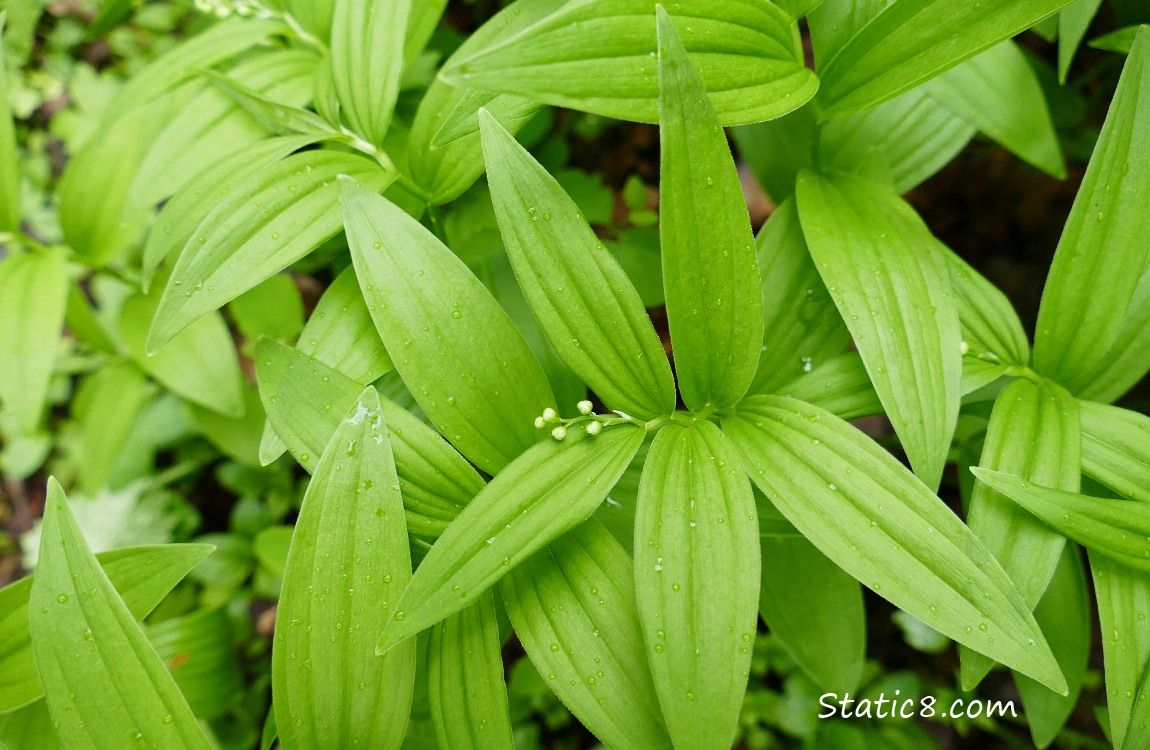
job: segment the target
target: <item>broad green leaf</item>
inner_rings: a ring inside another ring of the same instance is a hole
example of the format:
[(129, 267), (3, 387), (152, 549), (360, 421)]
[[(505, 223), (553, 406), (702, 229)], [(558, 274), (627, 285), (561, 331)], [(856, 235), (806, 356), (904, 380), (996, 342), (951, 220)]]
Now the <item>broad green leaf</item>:
[(243, 415), (237, 418), (226, 417), (212, 410), (190, 403), (188, 405), (188, 413), (193, 423), (205, 438), (229, 457), (253, 467), (261, 466), (259, 452), (266, 416), (257, 388), (245, 381), (242, 385)]
[(80, 485), (85, 495), (93, 495), (105, 487), (132, 429), (145, 405), (154, 392), (141, 370), (131, 362), (121, 361), (105, 365), (86, 379), (80, 386), (72, 403), (72, 411), (80, 430), (79, 453)]
[(11, 253), (0, 262), (0, 402), (3, 412), (0, 422), (7, 437), (32, 436), (39, 431), (48, 396), (48, 389), (63, 326), (68, 287), (65, 259), (62, 249), (53, 249), (37, 253)]
[(804, 106), (782, 117), (773, 120), (732, 128), (730, 132), (738, 148), (740, 156), (750, 168), (760, 185), (776, 205), (781, 207), (794, 193), (797, 176), (801, 170), (812, 167), (815, 159), (815, 142), (819, 132), (812, 106)]
[(440, 747), (464, 750), (509, 750), (514, 747), (504, 675), (499, 624), (492, 592), (488, 591), (471, 605), (448, 617), (430, 629), (427, 648), (427, 686), (435, 732)]
[(858, 352), (844, 352), (827, 360), (820, 366), (777, 389), (777, 395), (789, 396), (812, 404), (832, 413), (839, 418), (848, 420), (882, 413), (882, 406)]
[(282, 4), (287, 12), (291, 15), (306, 32), (324, 43), (330, 38), (333, 22), (334, 10), (337, 0), (282, 0)]
[(1033, 69), (1020, 48), (1007, 39), (926, 83), (924, 89), (931, 96), (953, 112), (979, 128), (985, 134), (1030, 164), (1059, 179), (1065, 179), (1066, 169), (1061, 146), (1054, 128), (1043, 90)]
[(196, 717), (202, 720), (217, 719), (236, 707), (244, 697), (244, 685), (239, 656), (236, 652), (235, 637), (228, 610), (221, 606), (214, 606), (146, 626), (145, 632), (149, 641), (169, 670)]
[(31, 587), (28, 609), (33, 653), (57, 735), (64, 746), (117, 749), (136, 742), (169, 749), (211, 747), (176, 684), (138, 626), (136, 620), (84, 542), (59, 484), (50, 478), (44, 516), (39, 567)]
[(860, 585), (802, 536), (764, 536), (760, 539), (762, 563), (760, 611), (772, 634), (777, 637), (802, 669), (820, 689), (837, 692), (855, 692), (862, 678), (866, 651), (866, 624), (864, 602)]
[[(527, 560), (505, 578), (500, 588), (517, 636), (540, 675), (578, 719), (607, 746), (621, 750), (667, 750), (673, 746), (667, 735), (653, 683), (636, 605), (632, 560), (604, 526), (593, 520), (582, 524)], [(562, 606), (562, 616), (555, 615)]]
[(320, 299), (299, 338), (298, 348), (305, 354), (335, 369), (357, 383), (370, 383), (391, 371), (394, 366), (380, 338), (363, 297), (353, 268), (347, 267), (331, 284)]
[[(486, 108), (512, 132), (516, 132), (539, 106), (531, 100), (491, 92), (461, 89), (437, 78), (424, 96), (416, 115), (408, 145), (412, 179), (429, 194), (429, 203), (439, 205), (457, 198), (483, 174), (484, 166), (477, 114), (480, 108)], [(445, 64), (445, 68), (515, 35), (563, 6), (567, 0), (517, 0), (488, 21), (466, 40)]]
[(1134, 570), (1150, 573), (1150, 505), (1130, 500), (1091, 497), (1029, 481), (1012, 474), (971, 468), (979, 479), (1005, 495), (1055, 530), (1090, 550), (1093, 554), (1106, 556)]
[(1115, 401), (1142, 380), (1150, 369), (1150, 290), (1150, 265), (1148, 265), (1137, 284), (1123, 323), (1116, 338), (1104, 357), (1086, 372), (1074, 378), (1073, 385), (1080, 385), (1075, 392), (1081, 398), (1102, 402)]
[(330, 55), (334, 88), (344, 116), (353, 131), (375, 146), (381, 146), (388, 130), (398, 94), (404, 66), (405, 42), (411, 8), (423, 0), (336, 0), (333, 16)]
[[(507, 93), (614, 118), (647, 122), (658, 122), (658, 86), (655, 56), (657, 48), (654, 0), (605, 0), (571, 3), (508, 40), (486, 48), (440, 73), (453, 85)], [(791, 19), (773, 4), (751, 0), (729, 0), (720, 4), (701, 0), (683, 0), (671, 8), (721, 120), (725, 126), (771, 119), (796, 109), (812, 97), (819, 83), (814, 74), (805, 67)]]
[(546, 408), (554, 406), (550, 387), (537, 360), (498, 303), (459, 259), (430, 232), (401, 209), (355, 182), (344, 178), (339, 186), (344, 218), (356, 274), (378, 332), (399, 373), (431, 421), (456, 448), (481, 469), (493, 475), (541, 436), (533, 421)]
[(1150, 631), (1144, 626), (1150, 614), (1150, 580), (1144, 572), (1133, 570), (1102, 555), (1091, 553), (1089, 557), (1097, 603), (1104, 660), (1105, 683), (1111, 740), (1115, 748), (1124, 748), (1128, 738), (1134, 748), (1144, 747), (1136, 743), (1144, 738), (1143, 727), (1131, 724), (1132, 713), (1138, 710), (1145, 719), (1142, 696), (1148, 691), (1145, 676), (1150, 668)]
[(446, 8), (449, 0), (421, 0), (411, 4), (408, 21), (405, 44), (405, 60), (408, 65), (423, 52), (438, 26)]
[(757, 619), (759, 576), (759, 529), (751, 485), (730, 442), (712, 422), (700, 421), (686, 427), (671, 423), (657, 434), (644, 466), (635, 518), (635, 584), (638, 608), (655, 688), (671, 736), (678, 747), (730, 749), (735, 735), (747, 685)]
[(378, 647), (382, 653), (470, 603), (531, 554), (587, 519), (604, 499), (642, 445), (645, 429), (631, 425), (618, 425), (594, 437), (581, 432), (562, 441), (548, 440), (528, 449), (483, 488), (436, 541), (392, 611)]
[[(278, 342), (263, 340), (257, 345), (256, 358), (261, 397), (271, 423), (303, 467), (311, 472), (340, 421), (340, 416), (354, 407), (364, 386), (298, 351)], [(473, 467), (437, 434), (408, 412), (386, 399), (381, 403), (387, 420), (410, 532), (436, 537), (485, 484)]]
[(299, 134), (332, 137), (345, 135), (319, 116), (301, 106), (293, 106), (269, 99), (229, 76), (206, 70), (204, 76), (243, 109), (254, 120), (270, 132), (282, 136)]
[(674, 382), (663, 347), (631, 282), (582, 217), (582, 213), (558, 183), (491, 116), (481, 113), (485, 154), (494, 205), (508, 255), (528, 303), (560, 358), (609, 406), (644, 419), (672, 412), (675, 401)]
[(956, 300), (963, 339), (966, 344), (966, 357), (1005, 367), (1014, 366), (1025, 367), (1029, 359), (1029, 343), (1021, 322), (1010, 301), (1002, 292), (954, 252), (941, 243), (935, 243), (935, 251), (942, 256), (949, 267), (951, 287)]
[(282, 272), (267, 279), (238, 297), (227, 305), (227, 310), (246, 343), (254, 341), (263, 336), (283, 340), (297, 338), (305, 326), (303, 300), (300, 289), (292, 275)]
[(895, 0), (825, 0), (809, 15), (808, 24), (814, 53), (820, 69), (846, 46), (849, 41)]
[(378, 190), (394, 179), (368, 160), (350, 154), (313, 150), (290, 155), (271, 168), (260, 169), (238, 185), (203, 218), (181, 253), (164, 292), (148, 342), (148, 350), (154, 354), (190, 324), (290, 265), (336, 234), (342, 226), (335, 180), (338, 175), (349, 175)]
[(414, 641), (376, 658), (373, 643), (411, 577), (411, 563), (401, 495), (385, 414), (378, 393), (369, 387), (342, 419), (323, 452), (307, 490), (292, 539), (280, 597), (272, 659), (274, 703), (281, 742), (285, 748), (397, 748), (401, 745), (411, 704), (416, 664), (416, 645)]
[[(145, 617), (193, 567), (211, 553), (212, 548), (207, 545), (183, 544), (126, 548), (99, 553), (95, 557), (136, 620)], [(0, 672), (6, 676), (0, 687), (0, 713), (8, 712), (37, 700), (44, 694), (33, 657), (29, 629), (28, 602), (34, 576), (18, 581), (0, 590)]]
[(311, 136), (285, 136), (266, 140), (244, 149), (236, 154), (229, 154), (203, 169), (166, 203), (153, 224), (144, 249), (141, 273), (145, 293), (149, 290), (153, 274), (162, 262), (187, 243), (188, 239), (202, 220), (218, 202), (238, 188), (251, 177), (313, 142), (315, 138)]
[(850, 342), (850, 335), (812, 260), (803, 234), (794, 200), (788, 200), (777, 208), (758, 235), (757, 241), (765, 323), (759, 364), (752, 386), (752, 393), (769, 393), (809, 372), (843, 351)]
[(694, 411), (731, 406), (747, 392), (758, 363), (763, 332), (762, 297), (754, 241), (742, 188), (728, 142), (701, 80), (667, 12), (658, 6), (661, 165), (660, 170), (660, 225), (664, 287), (679, 389), (685, 404)]
[[(15, 135), (13, 117), (9, 101), (9, 89), (6, 69), (7, 45), (0, 41), (0, 232), (18, 232), (21, 224), (20, 176), (20, 156)], [(0, 14), (0, 29), (5, 29), (6, 14)]]
[(60, 750), (61, 746), (52, 728), (52, 723), (45, 701), (41, 700), (13, 712), (0, 714), (0, 748), (7, 750)]
[(1059, 734), (1077, 704), (1091, 651), (1091, 609), (1085, 573), (1076, 548), (1068, 544), (1063, 551), (1060, 563), (1047, 590), (1035, 610), (1035, 617), (1048, 641), (1069, 686), (1069, 696), (1060, 696), (1027, 677), (1015, 674), (1015, 679), (1023, 704), (1023, 708), (1035, 745), (1041, 748), (1049, 746)]
[(941, 633), (1027, 675), (1061, 693), (1067, 686), (1027, 604), (991, 553), (932, 491), (882, 448), (830, 413), (791, 398), (757, 396), (747, 399), (734, 416), (723, 419), (723, 428), (739, 451), (750, 476), (771, 501), (816, 547), (851, 575), (894, 604)]
[(955, 3), (948, 0), (899, 0), (890, 5), (847, 41), (843, 47), (820, 67), (821, 86), (818, 101), (824, 118), (829, 119), (853, 113), (896, 96), (1026, 29), (1069, 4), (1073, 0), (989, 0), (979, 3)]
[(922, 221), (908, 205), (876, 184), (844, 176), (831, 181), (804, 171), (798, 183), (798, 210), (812, 257), (857, 346), (874, 386), (917, 475), (930, 487), (938, 486), (957, 421), (961, 386), (961, 332), (955, 303), (949, 282), (949, 272), (941, 258), (930, 251), (936, 241)]
[[(1081, 439), (1077, 402), (1057, 384), (1018, 379), (1006, 387), (995, 401), (979, 463), (983, 469), (1017, 475), (1034, 482), (1073, 491), (1079, 488), (1081, 465), (1080, 451)], [(969, 528), (995, 556), (1032, 609), (1037, 605), (1057, 567), (1066, 540), (988, 483), (980, 482), (975, 485), (968, 513)], [(972, 689), (993, 665), (982, 653), (961, 652), (963, 688)]]
[(1058, 18), (1059, 33), (1058, 38), (1058, 74), (1060, 83), (1065, 84), (1070, 66), (1079, 47), (1102, 4), (1102, 0), (1076, 0), (1061, 11)]
[(1103, 360), (1119, 335), (1132, 304), (1139, 281), (1150, 260), (1150, 247), (1145, 238), (1145, 197), (1150, 191), (1150, 119), (1144, 115), (1150, 108), (1150, 28), (1143, 28), (1127, 61), (1101, 135), (1065, 227), (1045, 287), (1038, 318), (1034, 354), (1035, 370), (1064, 384), (1078, 395), (1089, 384), (1080, 378)]
[(818, 158), (820, 168), (827, 171), (855, 172), (872, 157), (879, 156), (889, 172), (890, 180), (897, 194), (905, 193), (935, 174), (961, 152), (977, 131), (976, 127), (937, 102), (920, 87), (901, 94), (895, 98), (857, 113), (825, 123), (820, 129)]
[(135, 295), (123, 304), (120, 320), (122, 338), (135, 363), (164, 386), (181, 397), (226, 416), (236, 418), (243, 415), (242, 373), (234, 342), (222, 315), (214, 312), (200, 318), (173, 338), (167, 347), (150, 357), (146, 351), (146, 341), (159, 301), (158, 296)]
[(1090, 402), (1079, 401), (1082, 427), (1082, 472), (1126, 498), (1150, 503), (1150, 417), (1136, 412)]

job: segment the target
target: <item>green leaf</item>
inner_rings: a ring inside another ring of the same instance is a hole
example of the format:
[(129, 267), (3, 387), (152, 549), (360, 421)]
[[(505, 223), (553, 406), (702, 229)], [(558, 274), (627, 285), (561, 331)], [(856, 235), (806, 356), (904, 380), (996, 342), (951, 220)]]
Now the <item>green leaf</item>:
[(1048, 747), (1057, 737), (1076, 706), (1086, 672), (1091, 650), (1091, 606), (1083, 567), (1076, 549), (1069, 545), (1064, 548), (1059, 565), (1047, 590), (1035, 610), (1035, 617), (1048, 641), (1069, 686), (1069, 696), (1061, 696), (1024, 676), (1015, 674), (1015, 679), (1023, 704), (1023, 709), (1036, 747)]
[[(484, 91), (460, 89), (438, 78), (432, 84), (421, 102), (413, 124), (408, 146), (412, 177), (429, 195), (428, 202), (438, 205), (451, 201), (463, 194), (483, 173), (484, 165), (477, 115), (479, 108), (487, 108), (510, 132), (516, 132), (538, 108), (539, 104), (530, 99)], [(445, 64), (445, 68), (512, 37), (560, 8), (567, 0), (517, 0), (493, 17), (466, 40)]]
[(1089, 43), (1090, 47), (1109, 51), (1124, 55), (1129, 53), (1140, 30), (1141, 26), (1137, 25), (1132, 25), (1123, 27), (1094, 39)]
[(105, 365), (82, 382), (72, 403), (72, 410), (80, 428), (79, 461), (81, 489), (90, 497), (105, 488), (123, 448), (138, 417), (154, 391), (138, 367), (126, 360)]
[(304, 328), (304, 313), (302, 296), (295, 279), (289, 274), (276, 274), (238, 297), (229, 304), (227, 309), (239, 331), (246, 341), (253, 341), (262, 336), (279, 339), (295, 339)]
[[(621, 750), (665, 750), (671, 748), (655, 692), (636, 606), (632, 561), (612, 535), (595, 520), (584, 523), (520, 565), (505, 578), (500, 588), (517, 636), (540, 675), (578, 719), (607, 746)], [(562, 606), (562, 616), (555, 615)]]
[(436, 735), (440, 747), (464, 750), (510, 750), (514, 747), (502, 658), (499, 624), (492, 592), (488, 591), (472, 604), (430, 628), (427, 649), (427, 688)]
[(199, 319), (175, 336), (164, 349), (149, 358), (146, 349), (146, 340), (159, 303), (158, 296), (135, 295), (126, 301), (121, 311), (120, 321), (122, 338), (135, 363), (164, 386), (181, 397), (226, 416), (237, 418), (244, 415), (241, 369), (234, 342), (222, 315), (213, 312)]
[(41, 700), (13, 712), (0, 714), (0, 748), (11, 750), (60, 750), (61, 746), (52, 728), (51, 719), (45, 702)]
[(257, 389), (245, 381), (242, 385), (243, 415), (238, 418), (226, 417), (212, 410), (189, 403), (188, 412), (193, 423), (205, 438), (229, 457), (253, 467), (261, 466), (259, 456), (260, 443), (266, 421), (266, 415)]
[(731, 406), (745, 394), (756, 371), (763, 334), (762, 298), (755, 249), (746, 203), (727, 139), (701, 80), (667, 12), (658, 5), (661, 164), (660, 173), (660, 225), (666, 305), (673, 346), (678, 384), (685, 404), (694, 411)]
[(385, 415), (377, 392), (369, 387), (344, 417), (325, 448), (308, 487), (292, 539), (280, 598), (272, 660), (274, 703), (281, 742), (285, 748), (397, 748), (401, 745), (411, 704), (416, 664), (416, 645), (414, 640), (378, 659), (374, 653), (374, 639), (390, 615), (390, 609), (411, 578), (411, 563), (401, 495)]
[(287, 12), (295, 19), (304, 30), (325, 43), (330, 37), (333, 23), (334, 9), (337, 0), (282, 0), (282, 4)]
[(738, 148), (740, 157), (745, 161), (768, 196), (780, 207), (794, 194), (795, 184), (799, 171), (813, 166), (817, 128), (813, 107), (804, 106), (782, 117), (773, 120), (732, 128), (730, 132)]
[(1019, 671), (1062, 693), (1066, 683), (1032, 616), (1030, 608), (991, 553), (929, 488), (909, 473), (903, 465), (853, 427), (822, 410), (790, 398), (757, 396), (747, 399), (734, 416), (723, 419), (723, 429), (735, 444), (753, 481), (804, 536), (844, 570), (883, 597), (941, 633)]
[(829, 359), (820, 366), (777, 389), (777, 395), (789, 396), (817, 406), (844, 420), (848, 420), (882, 413), (882, 407), (862, 360), (857, 352), (845, 352)]
[(847, 115), (894, 97), (1024, 30), (1069, 4), (1072, 0), (989, 0), (979, 3), (954, 3), (947, 0), (898, 0), (887, 7), (853, 36), (820, 67), (821, 86), (818, 101), (825, 119)]
[(819, 167), (826, 171), (852, 173), (876, 155), (880, 157), (888, 170), (895, 192), (903, 195), (936, 173), (957, 156), (976, 133), (977, 128), (936, 101), (922, 88), (916, 88), (880, 104), (849, 116), (832, 120), (821, 127), (819, 138)]
[(1126, 498), (1150, 503), (1150, 418), (1142, 414), (1115, 407), (1079, 401), (1082, 427), (1082, 472)]
[(32, 584), (28, 607), (33, 652), (57, 735), (64, 746), (118, 748), (136, 742), (167, 748), (204, 748), (210, 747), (178, 687), (136, 623), (136, 618), (117, 593), (83, 540), (59, 484), (50, 478), (45, 509), (39, 568)]
[(301, 134), (319, 137), (333, 137), (344, 135), (321, 117), (306, 109), (271, 100), (229, 76), (206, 70), (203, 75), (244, 110), (254, 120), (270, 132), (282, 136)]
[(795, 200), (788, 200), (777, 208), (760, 232), (757, 240), (765, 322), (761, 356), (751, 390), (756, 393), (769, 393), (809, 372), (844, 350), (850, 342), (850, 335), (812, 260), (800, 225)]
[[(995, 402), (979, 464), (984, 469), (1018, 475), (1034, 482), (1073, 491), (1079, 489), (1081, 433), (1076, 400), (1057, 384), (1019, 379), (1006, 386)], [(1065, 539), (997, 491), (996, 485), (979, 482), (975, 485), (968, 514), (969, 527), (995, 556), (1032, 609), (1037, 605), (1057, 568)], [(964, 689), (972, 689), (993, 665), (979, 653), (963, 652), (961, 676)], [(982, 470), (973, 470), (978, 477)]]
[(901, 200), (872, 183), (845, 176), (829, 181), (804, 171), (798, 185), (799, 214), (812, 257), (859, 350), (875, 388), (917, 474), (929, 487), (938, 486), (957, 421), (961, 386), (961, 334), (956, 307), (948, 280), (949, 272), (942, 260), (930, 251), (936, 241), (914, 211)]
[[(209, 555), (212, 549), (209, 545), (183, 544), (124, 548), (96, 554), (96, 559), (135, 619), (140, 620), (148, 614), (194, 566)], [(43, 692), (33, 656), (29, 628), (28, 601), (35, 575), (18, 581), (0, 590), (0, 670), (6, 677), (0, 685), (0, 713), (5, 713), (31, 703), (42, 696)]]
[(955, 297), (964, 341), (967, 346), (965, 357), (1007, 367), (1012, 366), (1025, 367), (1029, 360), (1029, 343), (1021, 322), (1008, 297), (954, 252), (940, 242), (934, 244), (935, 251), (943, 257), (950, 270), (951, 287)]
[(395, 368), (378, 334), (352, 267), (348, 267), (336, 277), (320, 299), (300, 335), (298, 347), (303, 353), (336, 370), (357, 383), (371, 383)]
[[(604, 0), (593, 3), (571, 3), (511, 38), (456, 63), (440, 75), (454, 85), (519, 95), (543, 102), (615, 118), (645, 122), (658, 122), (658, 87), (654, 59), (657, 47), (654, 0)], [(724, 126), (773, 119), (801, 106), (812, 97), (819, 83), (813, 73), (805, 67), (791, 19), (773, 4), (744, 0), (714, 3), (703, 0), (685, 0), (672, 6), (679, 27)]]
[(550, 387), (537, 360), (504, 311), (465, 264), (424, 227), (392, 203), (347, 179), (341, 180), (340, 194), (352, 258), (362, 291), (381, 338), (403, 380), (437, 429), (478, 468), (493, 474), (538, 440), (541, 434), (532, 422), (546, 408), (554, 406)]
[(344, 116), (353, 131), (375, 146), (381, 146), (390, 124), (404, 67), (404, 55), (409, 15), (417, 0), (341, 0), (336, 2), (333, 16), (330, 55), (334, 88)]
[[(6, 68), (7, 46), (0, 41), (0, 232), (19, 232), (22, 217), (20, 193), (20, 153), (16, 139), (10, 102)], [(0, 15), (0, 29), (5, 28), (6, 14)]]
[(466, 507), (432, 547), (397, 604), (379, 642), (379, 651), (386, 651), (470, 603), (530, 555), (588, 518), (604, 499), (641, 446), (646, 430), (632, 425), (618, 425), (594, 437), (581, 432), (564, 441), (550, 440), (535, 445), (501, 471)]
[(1150, 573), (1150, 505), (1130, 500), (1091, 497), (1032, 482), (1011, 474), (972, 468), (978, 478), (1008, 497), (1059, 533), (1074, 540), (1094, 553), (1108, 557), (1134, 570)]
[(224, 606), (217, 606), (178, 617), (163, 620), (144, 629), (148, 639), (169, 670), (196, 717), (200, 719), (217, 719), (238, 705), (244, 696), (244, 685), (229, 612)]
[(1150, 119), (1144, 115), (1150, 108), (1150, 28), (1143, 28), (1128, 59), (1100, 137), (1065, 228), (1046, 283), (1038, 319), (1034, 352), (1035, 369), (1078, 394), (1089, 383), (1081, 377), (1106, 358), (1125, 322), (1141, 276), (1150, 262), (1150, 246), (1145, 241), (1145, 197), (1150, 191)]
[(1142, 726), (1131, 724), (1134, 712), (1145, 718), (1142, 697), (1147, 688), (1145, 676), (1150, 668), (1150, 633), (1144, 625), (1150, 613), (1150, 581), (1144, 572), (1132, 570), (1104, 556), (1092, 553), (1089, 557), (1098, 609), (1103, 655), (1110, 735), (1114, 748), (1124, 748), (1128, 739), (1134, 748), (1140, 747), (1136, 742), (1142, 739)]
[(313, 150), (290, 155), (272, 167), (256, 171), (221, 200), (217, 201), (189, 239), (176, 264), (163, 295), (148, 342), (148, 351), (156, 352), (197, 319), (218, 308), (303, 257), (339, 231), (341, 223), (335, 177), (347, 174), (379, 190), (394, 179), (368, 160), (350, 154)]
[(673, 411), (675, 400), (674, 381), (663, 348), (633, 285), (588, 225), (574, 202), (538, 162), (489, 116), (481, 112), (485, 154), (492, 197), (507, 252), (526, 299), (559, 357), (610, 407), (645, 419)]
[[(256, 347), (256, 358), (261, 397), (271, 423), (303, 467), (311, 471), (340, 422), (340, 416), (354, 407), (364, 386), (283, 343), (264, 339)], [(388, 424), (410, 532), (436, 537), (483, 486), (484, 482), (472, 466), (437, 434), (408, 412), (385, 399), (382, 404)]]
[(779, 0), (774, 3), (789, 14), (791, 18), (797, 19), (807, 15), (821, 4), (823, 0)]
[(1081, 398), (1102, 402), (1115, 401), (1142, 380), (1150, 369), (1150, 290), (1150, 265), (1148, 265), (1137, 284), (1123, 323), (1119, 330), (1116, 338), (1104, 357), (1086, 372), (1074, 378), (1073, 384), (1080, 384), (1075, 393)]
[(1058, 36), (1058, 68), (1059, 82), (1065, 84), (1070, 66), (1076, 53), (1100, 8), (1103, 0), (1076, 0), (1061, 11), (1058, 18), (1059, 31)]
[(762, 560), (760, 611), (772, 634), (777, 637), (802, 669), (822, 691), (855, 692), (862, 678), (866, 651), (866, 624), (864, 602), (860, 585), (802, 536), (764, 536), (760, 539)]
[(759, 596), (759, 528), (751, 486), (729, 441), (713, 423), (702, 421), (685, 428), (674, 423), (663, 428), (655, 438), (642, 473), (635, 522), (635, 584), (639, 614), (656, 691), (671, 736), (678, 747), (728, 749), (734, 741), (750, 668)]
[(926, 83), (924, 89), (932, 97), (1025, 161), (1059, 179), (1066, 178), (1066, 169), (1061, 147), (1052, 122), (1044, 93), (1035, 73), (1022, 51), (1014, 42), (1007, 40), (996, 45)]
[(63, 326), (68, 289), (65, 258), (62, 250), (55, 249), (37, 253), (13, 253), (0, 262), (0, 402), (3, 406), (2, 426), (8, 437), (36, 435), (40, 428), (48, 396), (48, 390)]
[(443, 16), (449, 0), (422, 0), (418, 2), (413, 2), (409, 11), (408, 25), (405, 46), (405, 60), (408, 65), (424, 51), (433, 35)]
[(245, 183), (248, 179), (316, 140), (312, 137), (295, 135), (268, 139), (244, 149), (235, 154), (229, 154), (204, 168), (166, 203), (151, 228), (143, 254), (141, 274), (144, 292), (149, 291), (152, 278), (159, 265), (178, 249), (183, 247), (204, 217), (209, 214), (216, 204)]

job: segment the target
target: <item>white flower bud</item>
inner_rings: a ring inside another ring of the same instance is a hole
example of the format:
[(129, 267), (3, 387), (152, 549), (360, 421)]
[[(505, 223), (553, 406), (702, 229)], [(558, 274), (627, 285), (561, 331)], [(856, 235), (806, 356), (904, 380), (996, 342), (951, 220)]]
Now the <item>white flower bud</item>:
[(594, 436), (599, 434), (602, 430), (602, 423), (596, 421), (589, 423), (586, 427), (586, 431), (588, 435)]
[(969, 351), (969, 344), (965, 341), (960, 341), (960, 351), (961, 355), (966, 355)]
[(591, 401), (587, 400), (583, 400), (577, 403), (577, 408), (580, 414), (585, 415), (590, 415), (593, 411), (593, 405)]
[(567, 428), (561, 425), (556, 427), (552, 430), (551, 435), (557, 440), (563, 440), (567, 435)]
[(555, 409), (550, 407), (546, 407), (542, 415), (542, 420), (545, 422), (550, 422), (554, 421), (559, 417)]
[(541, 429), (545, 426), (545, 422), (542, 416), (538, 417), (534, 421), (534, 425), (536, 429)]

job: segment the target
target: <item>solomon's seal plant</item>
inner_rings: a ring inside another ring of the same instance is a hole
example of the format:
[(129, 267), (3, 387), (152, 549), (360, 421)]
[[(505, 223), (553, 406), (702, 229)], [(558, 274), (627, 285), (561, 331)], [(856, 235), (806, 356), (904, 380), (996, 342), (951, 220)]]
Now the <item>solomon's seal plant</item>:
[[(1143, 414), (1110, 405), (1150, 371), (1150, 29), (1124, 29), (1128, 58), (1047, 279), (1033, 344), (1006, 297), (938, 239), (901, 195), (937, 171), (979, 131), (1040, 170), (1067, 173), (1041, 81), (1013, 36), (1057, 20), (1063, 77), (1100, 3), (1087, 0), (862, 1), (515, 0), (440, 58), (429, 46), (447, 3), (404, 0), (203, 2), (202, 30), (125, 78), (95, 126), (69, 135), (70, 160), (53, 190), (58, 213), (27, 212), (44, 186), (26, 173), (0, 77), (0, 426), (5, 477), (20, 481), (50, 467), (35, 574), (0, 591), (0, 743), (16, 747), (513, 748), (517, 739), (503, 662), (512, 633), (546, 688), (606, 747), (704, 749), (747, 743), (748, 686), (767, 637), (814, 693), (857, 691), (875, 676), (867, 660), (863, 586), (889, 602), (921, 637), (958, 643), (960, 688), (973, 691), (996, 664), (1011, 670), (1035, 744), (1046, 747), (1061, 732), (1085, 684), (1090, 643), (1089, 569), (1105, 660), (1105, 732), (1116, 748), (1150, 747), (1150, 512), (1150, 430)], [(515, 135), (537, 145), (548, 105), (659, 126), (658, 254), (640, 272), (589, 219), (585, 202)], [(219, 482), (259, 499), (233, 512), (230, 531), (175, 545), (179, 498), (167, 487), (226, 455)], [(269, 662), (245, 694), (226, 626), (248, 603), (235, 590), (256, 569), (259, 592), (276, 601)], [(85, 521), (123, 496), (131, 513), (160, 506), (161, 538), (94, 546)], [(837, 747), (849, 731), (867, 747), (922, 741), (916, 728), (806, 728), (805, 747)], [(725, 126), (777, 206), (756, 238)], [(26, 58), (39, 4), (10, 2), (5, 53)], [(329, 271), (331, 279), (308, 317), (287, 268)], [(846, 420), (879, 414), (889, 419), (906, 464)], [(937, 494), (948, 464), (957, 463), (966, 507), (961, 517)], [(55, 393), (80, 383), (62, 435)], [(114, 27), (132, 10), (109, 1), (92, 22)], [(194, 637), (142, 618), (174, 609)], [(218, 666), (201, 681), (180, 667), (208, 653)], [(305, 484), (294, 525), (280, 523), (292, 512), (296, 475)], [(647, 311), (665, 305), (666, 341)], [(804, 63), (802, 17), (816, 65)]]

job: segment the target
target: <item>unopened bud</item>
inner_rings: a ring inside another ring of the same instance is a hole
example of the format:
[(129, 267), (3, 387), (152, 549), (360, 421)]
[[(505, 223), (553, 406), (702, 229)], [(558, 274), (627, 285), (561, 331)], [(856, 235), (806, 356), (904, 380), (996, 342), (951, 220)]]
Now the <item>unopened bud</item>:
[(594, 436), (599, 434), (602, 430), (602, 423), (596, 421), (589, 423), (586, 427), (586, 431), (588, 435)]
[(534, 425), (536, 429), (541, 429), (545, 426), (545, 422), (542, 416), (536, 417), (534, 421)]
[(580, 414), (585, 415), (590, 415), (593, 411), (593, 405), (591, 401), (587, 400), (583, 400), (577, 403), (577, 408)]
[(543, 412), (542, 417), (543, 422), (550, 422), (554, 421), (559, 417), (555, 409), (547, 406)]
[(563, 440), (567, 435), (567, 428), (561, 425), (556, 427), (551, 431), (551, 435), (557, 440)]

